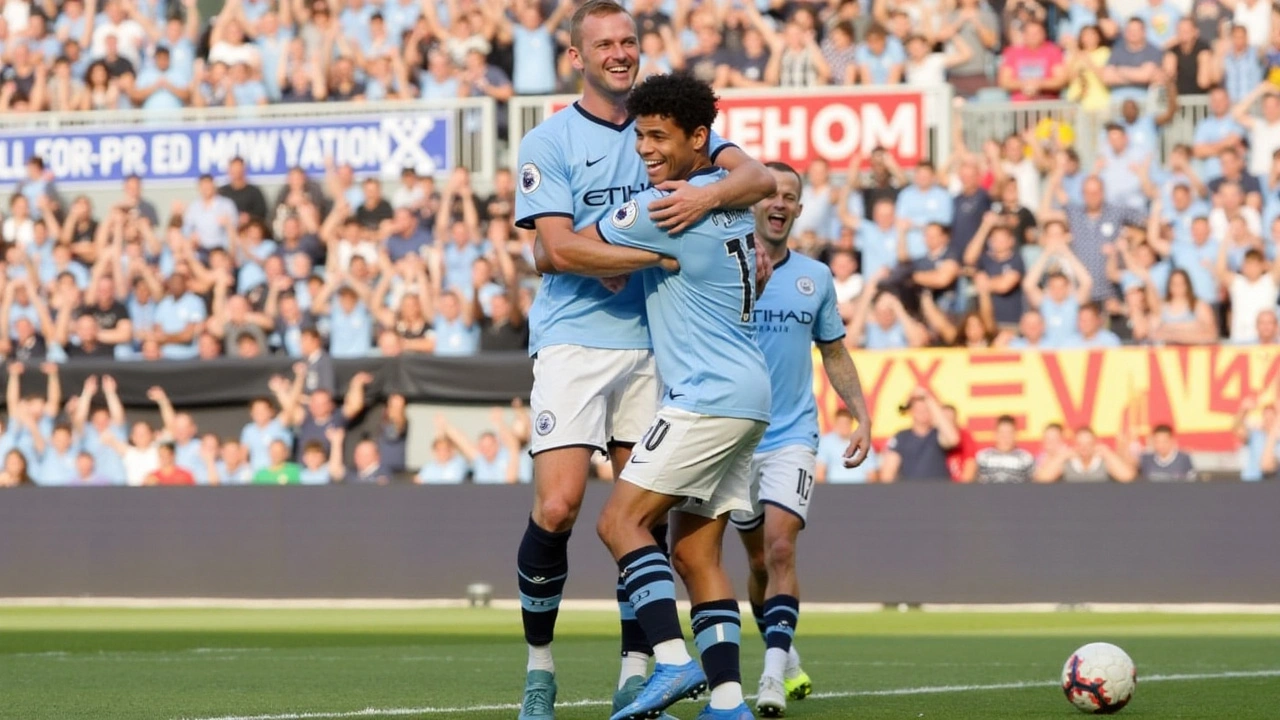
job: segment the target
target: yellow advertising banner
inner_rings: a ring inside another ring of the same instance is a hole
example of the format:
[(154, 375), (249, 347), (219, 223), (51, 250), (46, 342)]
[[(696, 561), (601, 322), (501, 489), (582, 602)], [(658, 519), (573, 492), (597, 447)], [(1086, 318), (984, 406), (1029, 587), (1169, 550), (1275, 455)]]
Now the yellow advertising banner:
[[(1232, 422), (1243, 398), (1254, 395), (1264, 404), (1275, 401), (1280, 359), (1280, 346), (1207, 346), (1203, 347), (1128, 348), (1050, 352), (973, 351), (962, 349), (939, 349), (896, 351), (858, 351), (853, 353), (872, 414), (873, 433), (878, 445), (909, 424), (897, 409), (915, 387), (924, 386), (944, 403), (956, 406), (961, 424), (981, 443), (990, 441), (996, 418), (1007, 413), (1018, 421), (1020, 441), (1035, 447), (1046, 424), (1060, 423), (1069, 430), (1089, 425), (1102, 438), (1113, 438), (1122, 431), (1139, 438), (1145, 436), (1153, 425), (1172, 424), (1183, 447), (1193, 451), (1233, 450)], [(815, 351), (815, 387), (823, 432), (842, 403), (827, 381), (819, 356)]]

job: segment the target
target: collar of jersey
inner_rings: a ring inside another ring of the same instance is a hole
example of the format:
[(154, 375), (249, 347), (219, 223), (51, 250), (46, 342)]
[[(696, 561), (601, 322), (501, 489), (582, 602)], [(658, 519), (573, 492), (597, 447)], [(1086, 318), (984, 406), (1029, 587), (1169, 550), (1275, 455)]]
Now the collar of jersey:
[(627, 129), (632, 123), (634, 118), (629, 117), (621, 124), (615, 124), (592, 114), (581, 106), (579, 102), (575, 101), (572, 107), (586, 119), (590, 121), (617, 132), (621, 132)]

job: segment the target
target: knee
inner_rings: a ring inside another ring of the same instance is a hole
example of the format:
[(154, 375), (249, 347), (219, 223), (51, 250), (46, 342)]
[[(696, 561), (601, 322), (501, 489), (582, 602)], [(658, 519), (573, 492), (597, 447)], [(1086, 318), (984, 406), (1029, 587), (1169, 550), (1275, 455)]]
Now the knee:
[(691, 547), (689, 542), (676, 545), (671, 554), (672, 567), (678, 575), (688, 583), (690, 577), (697, 573), (699, 569), (715, 564), (713, 558), (709, 557), (707, 552), (700, 548)]
[(749, 570), (756, 579), (762, 581), (767, 581), (768, 568), (766, 562), (764, 550), (760, 549), (748, 552), (748, 560)]
[(788, 571), (794, 568), (796, 547), (794, 539), (789, 537), (771, 538), (767, 541), (764, 553), (766, 567), (774, 572)]
[(550, 532), (564, 532), (572, 529), (577, 518), (580, 508), (580, 504), (562, 496), (551, 495), (539, 499), (535, 520), (539, 526)]

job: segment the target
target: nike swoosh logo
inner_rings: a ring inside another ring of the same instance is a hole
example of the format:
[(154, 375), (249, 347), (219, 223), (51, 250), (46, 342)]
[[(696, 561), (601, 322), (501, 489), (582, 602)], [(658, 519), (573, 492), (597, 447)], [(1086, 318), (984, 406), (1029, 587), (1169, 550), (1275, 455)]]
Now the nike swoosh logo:
[(650, 461), (636, 459), (633, 456), (630, 460), (630, 464), (648, 464)]
[(607, 156), (602, 157), (595, 160), (587, 160), (585, 165), (589, 168), (600, 162), (604, 160)]
[(673, 391), (669, 391), (669, 398), (673, 400), (686, 396), (684, 393), (676, 393)]

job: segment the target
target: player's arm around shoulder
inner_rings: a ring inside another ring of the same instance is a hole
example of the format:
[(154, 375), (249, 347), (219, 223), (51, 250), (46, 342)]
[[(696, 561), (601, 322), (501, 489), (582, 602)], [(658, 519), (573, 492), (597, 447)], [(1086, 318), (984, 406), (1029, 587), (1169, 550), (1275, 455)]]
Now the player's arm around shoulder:
[(536, 222), (538, 237), (535, 253), (538, 269), (545, 273), (565, 273), (602, 278), (623, 275), (656, 266), (665, 266), (664, 261), (670, 261), (657, 252), (621, 242), (613, 243), (599, 231), (600, 225), (612, 225), (620, 212), (636, 213), (635, 203), (628, 203), (612, 213), (608, 219), (599, 224), (585, 227), (575, 231), (569, 218), (557, 217), (540, 218)]
[(651, 202), (647, 207), (657, 227), (673, 234), (679, 234), (689, 229), (713, 210), (720, 208), (746, 209), (776, 192), (776, 181), (768, 168), (748, 156), (736, 146), (726, 144), (713, 150), (712, 157), (715, 164), (729, 173), (718, 182), (697, 186), (684, 181), (668, 181), (657, 187), (667, 193)]

